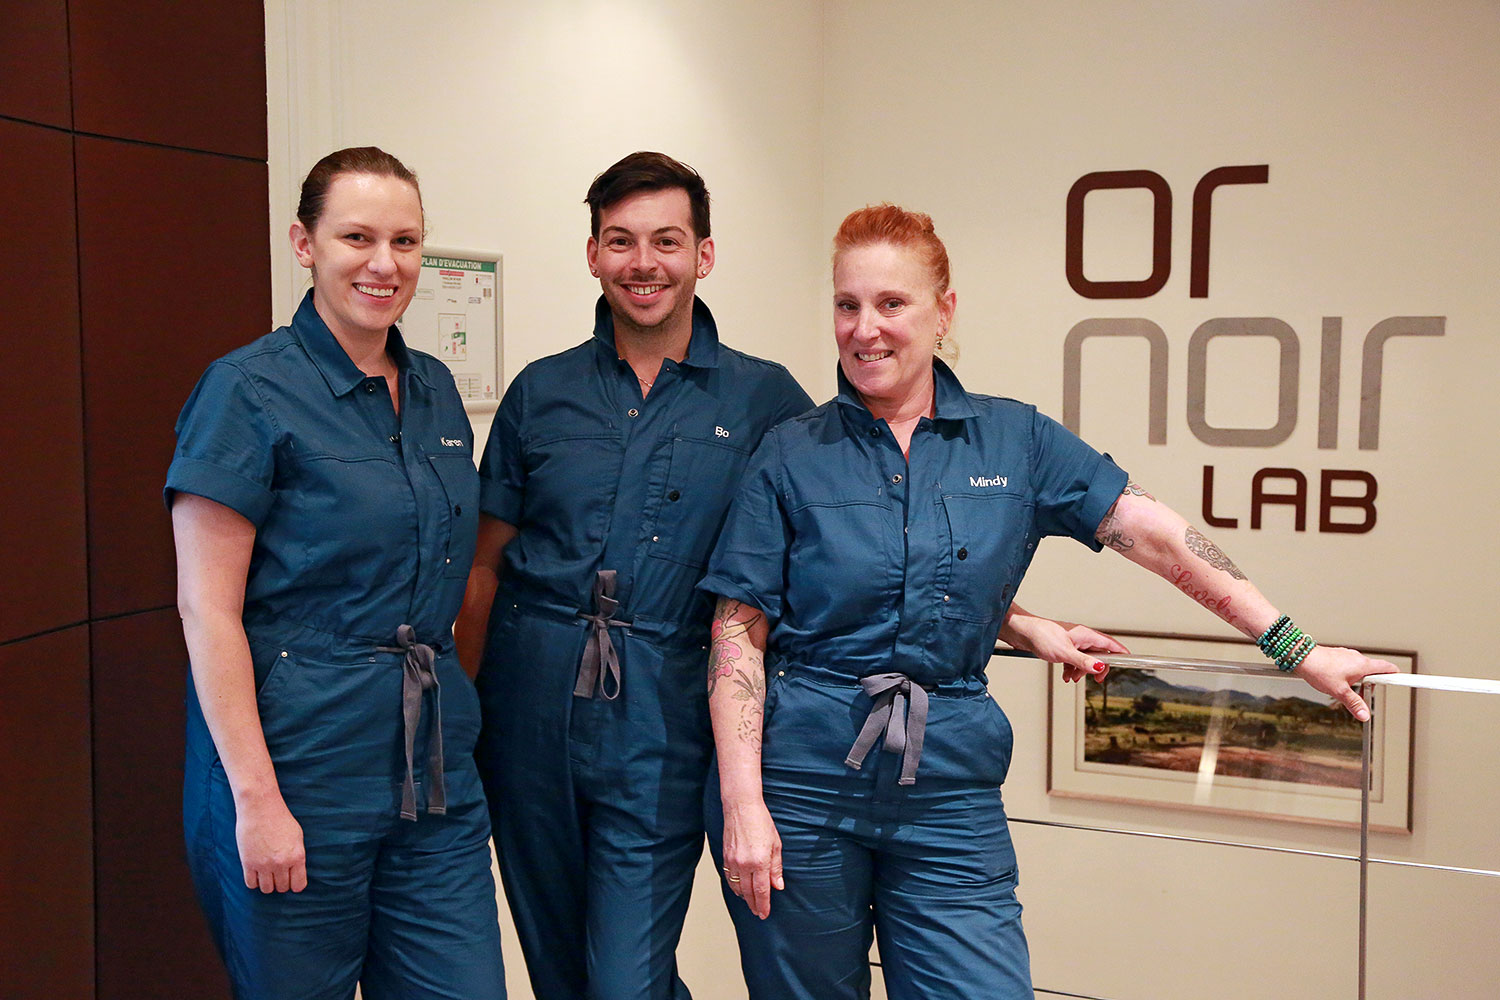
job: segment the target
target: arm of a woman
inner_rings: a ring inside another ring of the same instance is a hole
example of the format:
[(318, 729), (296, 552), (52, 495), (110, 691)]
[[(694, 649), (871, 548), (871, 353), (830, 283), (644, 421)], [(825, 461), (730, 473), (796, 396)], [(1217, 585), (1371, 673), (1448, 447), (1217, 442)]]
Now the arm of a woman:
[(179, 493), (171, 504), (178, 569), (178, 604), (198, 699), (233, 795), (236, 813), (236, 838), (246, 886), (266, 892), (302, 891), (307, 883), (302, 829), (284, 803), (264, 738), (257, 707), (253, 665), (242, 618), (247, 573), (255, 537), (255, 525), (229, 507), (193, 494)]
[[(1250, 638), (1257, 639), (1276, 621), (1280, 614), (1217, 545), (1170, 508), (1156, 500), (1133, 482), (1128, 485), (1098, 526), (1097, 540), (1171, 582), (1175, 587)], [(1368, 708), (1353, 686), (1366, 675), (1396, 671), (1393, 663), (1367, 657), (1352, 649), (1318, 645), (1293, 671), (1317, 690), (1338, 700), (1361, 722), (1369, 718)]]
[(1056, 621), (1030, 613), (1018, 604), (1013, 602), (998, 636), (1000, 640), (1017, 649), (1025, 651), (1048, 663), (1062, 663), (1065, 682), (1081, 681), (1087, 675), (1103, 680), (1110, 667), (1089, 653), (1109, 653), (1128, 654), (1129, 650), (1114, 637), (1080, 624)]
[(769, 915), (771, 890), (784, 888), (780, 839), (763, 798), (761, 775), (761, 742), (766, 682), (764, 658), (768, 627), (762, 612), (738, 600), (719, 597), (713, 619), (707, 681), (711, 716), (717, 752), (724, 820), (723, 852), (725, 876), (732, 891), (745, 900), (754, 914), (763, 919)]
[(461, 664), (471, 679), (476, 676), (482, 657), (494, 597), (497, 590), (504, 549), (519, 534), (516, 526), (486, 514), (480, 514), (474, 562), (467, 580), (465, 596), (455, 624), (455, 647)]

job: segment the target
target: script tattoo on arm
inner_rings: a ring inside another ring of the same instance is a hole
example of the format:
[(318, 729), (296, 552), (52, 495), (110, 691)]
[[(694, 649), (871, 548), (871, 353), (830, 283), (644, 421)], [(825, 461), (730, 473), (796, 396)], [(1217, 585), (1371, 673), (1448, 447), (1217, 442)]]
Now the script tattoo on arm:
[(1223, 551), (1213, 542), (1190, 524), (1185, 531), (1185, 542), (1190, 551), (1201, 558), (1210, 566), (1228, 573), (1234, 579), (1243, 581), (1246, 577)]
[[(1135, 539), (1125, 534), (1117, 515), (1118, 499), (1102, 520), (1096, 532), (1096, 539), (1104, 545), (1122, 553), (1130, 550), (1136, 545)], [(1138, 496), (1154, 501), (1154, 497), (1133, 481), (1129, 481), (1120, 496)]]

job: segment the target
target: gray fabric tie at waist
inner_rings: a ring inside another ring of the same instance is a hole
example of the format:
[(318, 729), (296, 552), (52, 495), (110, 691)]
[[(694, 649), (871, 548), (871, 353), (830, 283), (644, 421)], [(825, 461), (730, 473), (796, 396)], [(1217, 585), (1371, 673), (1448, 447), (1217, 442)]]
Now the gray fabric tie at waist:
[(433, 691), (433, 711), (429, 721), (429, 739), (427, 769), (428, 800), (427, 813), (437, 815), (446, 815), (446, 795), (442, 733), (440, 685), (434, 670), (436, 651), (429, 645), (416, 642), (414, 628), (403, 623), (396, 632), (398, 647), (377, 647), (380, 652), (405, 653), (403, 668), (402, 697), (406, 770), (402, 790), (401, 819), (415, 821), (418, 817), (416, 810), (413, 767), (415, 737), (425, 691)]
[[(860, 769), (869, 751), (883, 731), (885, 737), (884, 748), (888, 752), (902, 754), (902, 766), (899, 785), (913, 785), (921, 755), (928, 712), (928, 692), (903, 674), (886, 673), (861, 678), (860, 683), (864, 691), (873, 701), (873, 705), (845, 762), (851, 769)], [(909, 718), (907, 711), (908, 697), (910, 701)]]
[(588, 638), (581, 660), (574, 691), (575, 696), (593, 698), (596, 687), (599, 695), (606, 700), (616, 700), (621, 690), (621, 673), (618, 653), (613, 645), (609, 631), (611, 626), (630, 628), (631, 622), (616, 620), (612, 617), (619, 608), (619, 603), (614, 598), (616, 570), (599, 570), (596, 574), (592, 591), (594, 608), (592, 613), (579, 611), (577, 615), (590, 623)]

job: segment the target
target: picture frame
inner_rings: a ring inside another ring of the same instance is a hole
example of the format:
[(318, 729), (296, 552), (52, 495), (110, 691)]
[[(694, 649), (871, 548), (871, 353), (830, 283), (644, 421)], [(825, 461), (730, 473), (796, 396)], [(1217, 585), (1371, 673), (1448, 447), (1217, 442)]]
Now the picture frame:
[[(1293, 675), (1276, 672), (1250, 640), (1117, 629), (1112, 632), (1152, 666), (1115, 666), (1103, 687), (1091, 679), (1074, 685), (1063, 682), (1060, 670), (1049, 671), (1048, 795), (1138, 804), (1347, 827), (1360, 826), (1362, 728), (1346, 711)], [(1382, 686), (1371, 689), (1372, 731), (1370, 829), (1410, 834), (1415, 697), (1410, 687)], [(1365, 648), (1363, 653), (1395, 663), (1402, 672), (1417, 673), (1418, 657), (1415, 651)], [(1230, 672), (1156, 666), (1156, 657), (1180, 663), (1207, 661), (1229, 665)]]

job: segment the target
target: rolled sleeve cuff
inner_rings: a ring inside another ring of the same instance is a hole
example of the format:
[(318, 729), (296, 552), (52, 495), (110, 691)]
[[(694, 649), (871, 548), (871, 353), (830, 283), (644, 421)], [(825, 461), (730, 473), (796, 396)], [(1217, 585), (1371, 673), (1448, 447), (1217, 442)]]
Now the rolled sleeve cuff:
[(258, 528), (274, 503), (274, 494), (260, 484), (214, 464), (198, 459), (178, 457), (171, 464), (163, 494), (164, 503), (170, 511), (176, 493), (187, 493), (200, 496), (230, 508), (243, 516)]
[(1082, 507), (1081, 525), (1087, 530), (1087, 536), (1078, 538), (1096, 552), (1104, 547), (1097, 537), (1098, 528), (1111, 508), (1121, 495), (1129, 481), (1127, 473), (1114, 463), (1113, 459), (1106, 453), (1101, 456), (1099, 467), (1091, 482)]
[(513, 525), (520, 525), (523, 501), (521, 492), (489, 480), (481, 479), (480, 508), (483, 513)]
[(714, 574), (710, 574), (697, 584), (697, 590), (719, 597), (740, 601), (759, 610), (766, 615), (769, 624), (772, 624), (781, 617), (781, 603), (779, 598), (755, 594), (747, 587), (724, 576)]

